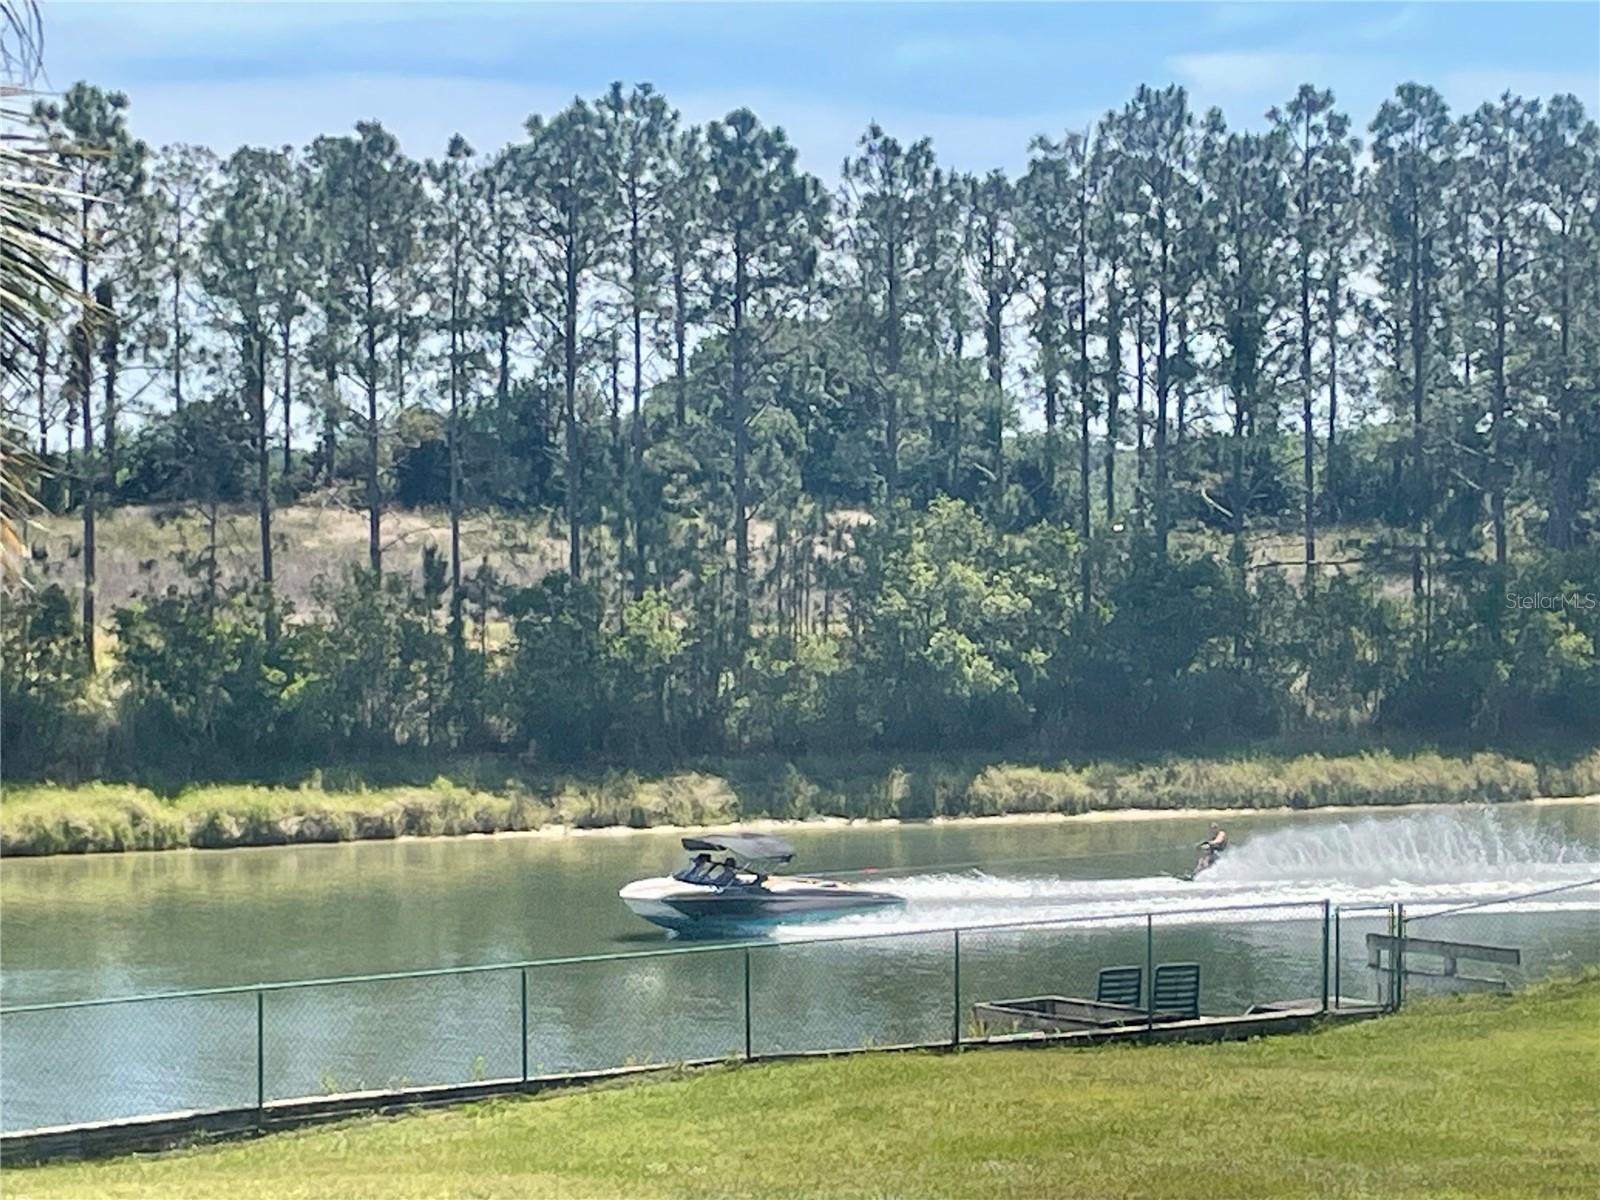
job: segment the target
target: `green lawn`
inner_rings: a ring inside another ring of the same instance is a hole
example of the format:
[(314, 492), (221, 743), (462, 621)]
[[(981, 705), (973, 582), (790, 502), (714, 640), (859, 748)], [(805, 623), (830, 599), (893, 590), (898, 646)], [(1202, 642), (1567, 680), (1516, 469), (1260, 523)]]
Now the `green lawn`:
[(147, 1158), (6, 1172), (7, 1197), (383, 1198), (502, 1197), (1196, 1197), (1205, 1200), (1300, 1197), (1593, 1197), (1600, 1193), (1600, 978), (1592, 976), (1511, 998), (1481, 997), (1423, 1003), (1392, 1019), (1245, 1044), (887, 1055), (714, 1070), (688, 1077), (347, 1124)]

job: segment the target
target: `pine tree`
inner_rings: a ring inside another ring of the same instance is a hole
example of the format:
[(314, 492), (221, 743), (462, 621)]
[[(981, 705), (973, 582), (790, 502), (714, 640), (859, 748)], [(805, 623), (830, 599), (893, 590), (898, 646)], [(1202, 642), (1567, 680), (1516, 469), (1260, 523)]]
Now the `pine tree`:
[(512, 386), (512, 347), (517, 333), (528, 320), (527, 295), (529, 287), (527, 265), (519, 250), (519, 223), (515, 148), (506, 148), (474, 172), (473, 183), (479, 205), (483, 208), (486, 231), (479, 258), (484, 277), (484, 325), (491, 342), (496, 406), (503, 410), (509, 406)]
[(450, 139), (444, 159), (427, 164), (426, 173), (432, 188), (430, 241), (440, 249), (440, 268), (434, 283), (444, 291), (444, 303), (435, 311), (435, 325), (443, 330), (446, 341), (444, 363), (448, 401), (447, 442), (449, 485), (449, 631), (453, 669), (459, 674), (465, 651), (464, 600), (462, 577), (461, 526), (463, 495), (461, 447), (463, 414), (467, 405), (476, 336), (475, 324), (482, 285), (477, 250), (486, 233), (481, 191), (474, 184), (472, 148), (459, 133)]
[(606, 162), (611, 173), (611, 203), (619, 217), (621, 248), (613, 263), (614, 285), (621, 295), (629, 355), (630, 411), (624, 477), (624, 496), (632, 533), (631, 596), (640, 600), (648, 584), (647, 511), (644, 476), (647, 428), (642, 406), (646, 388), (646, 321), (658, 319), (662, 305), (660, 290), (667, 267), (665, 248), (671, 237), (665, 227), (674, 176), (670, 150), (677, 136), (677, 114), (648, 83), (626, 93), (615, 83), (597, 108), (607, 149)]
[(1285, 271), (1292, 251), (1286, 236), (1289, 212), (1284, 175), (1286, 139), (1280, 129), (1267, 134), (1228, 133), (1218, 112), (1209, 114), (1198, 164), (1205, 186), (1203, 243), (1206, 256), (1205, 331), (1216, 345), (1216, 380), (1231, 411), (1231, 473), (1226, 502), (1233, 542), (1231, 554), (1241, 593), (1248, 560), (1244, 534), (1253, 497), (1247, 464), (1253, 473), (1255, 437), (1267, 422), (1260, 420), (1260, 408), (1273, 394), (1272, 362), (1275, 332), (1287, 306)]
[(150, 254), (152, 267), (159, 266), (165, 277), (167, 331), (164, 340), (170, 374), (173, 407), (181, 409), (185, 402), (184, 380), (197, 315), (194, 310), (193, 284), (197, 273), (201, 229), (206, 217), (206, 208), (217, 181), (218, 161), (207, 147), (187, 144), (164, 145), (150, 165), (152, 231), (144, 252)]
[(668, 284), (670, 288), (671, 330), (670, 335), (673, 377), (674, 425), (680, 432), (688, 419), (688, 340), (690, 328), (697, 322), (702, 305), (697, 273), (705, 232), (705, 217), (709, 197), (704, 133), (697, 126), (680, 131), (669, 141), (663, 201)]
[(726, 340), (729, 370), (724, 418), (733, 441), (732, 479), (735, 545), (733, 634), (741, 648), (750, 630), (751, 575), (749, 534), (752, 374), (762, 367), (766, 346), (801, 298), (815, 269), (829, 204), (817, 180), (797, 170), (794, 150), (780, 129), (764, 127), (750, 110), (741, 109), (706, 127), (707, 167), (710, 184), (706, 215), (707, 242), (700, 271), (708, 294), (707, 319)]
[(1509, 467), (1506, 436), (1510, 413), (1511, 356), (1521, 323), (1533, 261), (1535, 232), (1531, 169), (1533, 125), (1538, 109), (1506, 94), (1498, 102), (1485, 104), (1463, 120), (1463, 157), (1457, 183), (1460, 193), (1455, 202), (1463, 225), (1463, 272), (1467, 323), (1483, 328), (1490, 362), (1489, 445), (1485, 474), (1493, 529), (1495, 563), (1503, 569), (1507, 563), (1506, 503)]
[(1043, 136), (1033, 139), (1028, 169), (1016, 186), (1016, 224), (1021, 286), (1018, 293), (1030, 302), (1028, 328), (1036, 349), (1037, 372), (1043, 393), (1046, 445), (1044, 512), (1053, 517), (1058, 513), (1057, 482), (1062, 375), (1072, 333), (1069, 317), (1077, 236), (1075, 198), (1075, 159), (1081, 167), (1081, 147), (1070, 138), (1058, 144)]
[(1562, 94), (1551, 99), (1538, 122), (1533, 153), (1539, 182), (1536, 187), (1540, 219), (1537, 289), (1540, 312), (1533, 356), (1544, 397), (1543, 439), (1550, 450), (1546, 539), (1557, 551), (1575, 547), (1578, 512), (1591, 474), (1600, 466), (1592, 449), (1600, 435), (1600, 408), (1593, 399), (1600, 390), (1600, 213), (1600, 131), (1575, 97)]
[(359, 348), (347, 360), (340, 345), (330, 346), (335, 372), (341, 360), (350, 362), (365, 392), (366, 478), (369, 566), (375, 573), (381, 571), (380, 383), (383, 372), (379, 348), (399, 341), (401, 314), (396, 307), (403, 274), (412, 267), (422, 195), (417, 165), (403, 155), (396, 140), (376, 122), (359, 122), (355, 136), (319, 137), (310, 151), (313, 217), (325, 229), (329, 298), (342, 319), (346, 313), (359, 330)]
[(1132, 271), (1136, 258), (1137, 240), (1133, 226), (1131, 176), (1123, 120), (1115, 113), (1108, 113), (1097, 125), (1089, 170), (1093, 200), (1090, 223), (1091, 254), (1103, 266), (1104, 408), (1103, 501), (1105, 525), (1114, 526), (1117, 512), (1116, 459), (1121, 434), (1122, 400), (1125, 371), (1125, 333), (1128, 323), (1127, 299), (1130, 290), (1137, 293)]
[(267, 367), (273, 317), (274, 264), (280, 252), (283, 190), (291, 185), (293, 169), (286, 153), (247, 148), (237, 151), (222, 167), (218, 209), (205, 229), (202, 277), (205, 288), (225, 316), (225, 327), (237, 349), (245, 411), (249, 414), (256, 474), (261, 580), (270, 599), (274, 578), (267, 393)]
[(929, 228), (923, 212), (934, 202), (933, 186), (937, 171), (931, 143), (925, 138), (905, 147), (874, 122), (858, 141), (859, 154), (844, 163), (840, 211), (842, 240), (852, 268), (849, 286), (859, 317), (859, 329), (870, 390), (879, 397), (883, 431), (881, 468), (885, 508), (892, 513), (900, 493), (901, 440), (912, 384), (905, 367), (913, 322), (923, 306), (921, 291), (938, 266), (937, 255), (921, 243)]
[(1005, 387), (1005, 315), (1018, 287), (1018, 260), (1013, 224), (1014, 186), (1001, 171), (990, 171), (986, 176), (968, 178), (966, 201), (969, 259), (980, 299), (986, 372), (989, 386), (984, 406), (991, 490), (991, 511), (997, 518), (1003, 510), (1007, 482), (1004, 437), (1011, 413)]
[[(1142, 85), (1121, 114), (1130, 186), (1129, 209), (1137, 221), (1137, 240), (1142, 269), (1141, 301), (1149, 307), (1155, 341), (1155, 390), (1153, 499), (1155, 545), (1158, 556), (1165, 559), (1171, 522), (1168, 449), (1169, 410), (1177, 360), (1177, 328), (1192, 303), (1202, 261), (1201, 191), (1195, 175), (1196, 136), (1184, 89), (1174, 86), (1158, 91)], [(1136, 353), (1144, 353), (1143, 326), (1137, 335)], [(1142, 392), (1144, 373), (1140, 368), (1137, 382)]]
[(1425, 419), (1438, 350), (1434, 337), (1440, 320), (1441, 282), (1447, 259), (1447, 237), (1451, 211), (1447, 201), (1455, 160), (1455, 131), (1443, 99), (1432, 89), (1407, 82), (1381, 107), (1371, 126), (1375, 167), (1373, 184), (1380, 283), (1396, 329), (1397, 371), (1411, 411), (1411, 455), (1408, 494), (1410, 517), (1420, 527), (1421, 543), (1412, 550), (1413, 593), (1421, 600), (1424, 592), (1424, 561), (1431, 557), (1433, 480), (1426, 449)]
[[(38, 103), (35, 112), (76, 190), (77, 223), (76, 254), (78, 295), (111, 297), (116, 255), (123, 245), (132, 224), (119, 219), (116, 207), (137, 205), (144, 186), (146, 146), (129, 135), (126, 122), (127, 96), (79, 82), (73, 85), (59, 103)], [(96, 664), (96, 511), (106, 472), (95, 450), (93, 403), (93, 359), (97, 341), (106, 349), (114, 347), (116, 312), (98, 304), (78, 317), (73, 338), (73, 392), (81, 409), (82, 447), (79, 487), (83, 505), (83, 580), (82, 631), (85, 659), (91, 673)], [(106, 391), (106, 404), (102, 413), (106, 465), (115, 484), (117, 382), (112, 377)]]
[[(1069, 132), (1060, 142), (1036, 137), (1028, 172), (1018, 184), (1017, 228), (1022, 263), (1038, 293), (1032, 323), (1045, 402), (1048, 499), (1045, 512), (1053, 518), (1061, 513), (1056, 479), (1060, 456), (1058, 428), (1060, 376), (1069, 357), (1072, 363), (1071, 379), (1077, 417), (1078, 485), (1076, 524), (1081, 543), (1086, 547), (1091, 537), (1091, 427), (1096, 409), (1090, 351), (1090, 311), (1095, 282), (1094, 229), (1098, 206), (1091, 150), (1084, 135)], [(1088, 613), (1091, 583), (1089, 554), (1081, 554), (1079, 602), (1080, 617)]]
[(574, 580), (582, 579), (582, 530), (585, 514), (582, 431), (579, 408), (579, 374), (595, 348), (596, 334), (585, 326), (591, 290), (614, 247), (615, 211), (609, 203), (610, 182), (601, 127), (591, 106), (579, 99), (548, 121), (536, 114), (527, 121), (528, 140), (515, 148), (521, 211), (547, 301), (532, 308), (546, 322), (554, 340), (561, 381), (563, 435), (565, 443), (564, 505), (568, 528), (568, 571)]
[(311, 177), (305, 162), (287, 149), (279, 155), (278, 168), (271, 177), (268, 199), (270, 226), (269, 271), (265, 282), (279, 359), (282, 420), (282, 475), (287, 480), (292, 470), (296, 347), (295, 332), (300, 319), (307, 314), (315, 282), (318, 253), (311, 217)]
[[(1291, 226), (1299, 367), (1302, 451), (1302, 509), (1306, 588), (1314, 588), (1317, 570), (1315, 457), (1316, 453), (1314, 351), (1322, 329), (1328, 342), (1329, 430), (1328, 462), (1324, 472), (1324, 492), (1330, 491), (1337, 402), (1337, 310), (1343, 271), (1339, 233), (1345, 210), (1351, 204), (1352, 162), (1359, 147), (1348, 134), (1348, 118), (1334, 110), (1334, 94), (1305, 84), (1286, 105), (1267, 114), (1286, 142), (1289, 218)], [(1318, 297), (1325, 293), (1334, 311), (1324, 325)]]

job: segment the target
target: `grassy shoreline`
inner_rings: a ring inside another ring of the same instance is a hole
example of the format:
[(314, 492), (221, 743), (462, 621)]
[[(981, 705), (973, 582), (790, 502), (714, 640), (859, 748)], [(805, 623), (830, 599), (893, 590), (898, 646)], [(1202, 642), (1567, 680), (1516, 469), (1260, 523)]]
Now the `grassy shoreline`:
[(721, 1068), (537, 1098), (494, 1100), (450, 1110), (376, 1118), (157, 1155), (7, 1170), (7, 1194), (19, 1197), (209, 1197), (344, 1200), (506, 1196), (595, 1197), (962, 1197), (1056, 1196), (1214, 1198), (1593, 1196), (1600, 1179), (1595, 1093), (1600, 1057), (1592, 1034), (1600, 1015), (1600, 979), (1591, 973), (1506, 997), (1483, 995), (1417, 1002), (1395, 1017), (1301, 1035), (1218, 1045), (987, 1050), (957, 1055), (923, 1053)]
[(1350, 807), (1506, 801), (1600, 793), (1600, 750), (1559, 766), (1497, 752), (1450, 755), (1428, 750), (1405, 754), (1383, 750), (1343, 754), (1258, 754), (1250, 757), (1168, 759), (1150, 763), (1028, 764), (976, 759), (735, 760), (682, 771), (512, 774), (491, 782), (479, 765), (419, 784), (368, 786), (362, 781), (329, 785), (316, 773), (296, 787), (209, 783), (164, 795), (134, 784), (13, 784), (0, 799), (0, 857), (182, 848), (222, 848), (575, 828), (694, 826), (745, 820), (803, 820), (821, 817), (876, 820), (1115, 812)]

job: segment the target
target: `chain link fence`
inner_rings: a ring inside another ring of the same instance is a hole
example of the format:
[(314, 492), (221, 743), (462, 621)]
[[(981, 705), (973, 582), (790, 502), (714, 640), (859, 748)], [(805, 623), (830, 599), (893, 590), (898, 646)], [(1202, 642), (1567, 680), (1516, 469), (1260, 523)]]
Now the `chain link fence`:
[(79, 1002), (14, 1006), (0, 1011), (0, 1128), (6, 1132), (186, 1111), (262, 1108), (276, 1102), (363, 1091), (557, 1078), (608, 1069), (911, 1045), (938, 1046), (1051, 1032), (1146, 1029), (1178, 1020), (1393, 1008), (1409, 995), (1516, 987), (1533, 979), (1600, 963), (1600, 879), (1483, 902), (1410, 911), (1396, 904), (1270, 903), (841, 936), (823, 928), (804, 940), (673, 946), (651, 951)]
[(1554, 975), (1571, 974), (1600, 961), (1600, 879), (1420, 912), (1404, 912), (1401, 923), (1405, 939), (1401, 946), (1402, 998), (1484, 991), (1506, 992)]
[(1336, 906), (1332, 915), (1333, 926), (1330, 971), (1330, 1000), (1335, 1009), (1365, 1005), (1391, 1006), (1393, 974), (1382, 971), (1369, 962), (1368, 935), (1391, 936), (1398, 932), (1399, 905), (1390, 904), (1349, 904)]

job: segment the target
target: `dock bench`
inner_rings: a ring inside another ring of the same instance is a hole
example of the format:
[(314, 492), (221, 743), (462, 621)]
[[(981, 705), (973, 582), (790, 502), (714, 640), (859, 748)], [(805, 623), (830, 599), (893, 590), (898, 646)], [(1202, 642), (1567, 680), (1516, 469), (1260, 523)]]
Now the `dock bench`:
[(1193, 963), (1159, 964), (1152, 983), (1153, 1014), (1142, 1005), (1143, 969), (1137, 966), (1105, 968), (1097, 974), (1096, 1000), (1050, 994), (978, 1003), (973, 1006), (974, 1017), (983, 1024), (1020, 1031), (1062, 1032), (1076, 1030), (1109, 1029), (1138, 1024), (1167, 1023), (1199, 1018), (1200, 966)]

